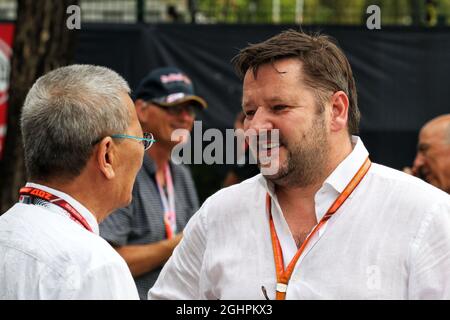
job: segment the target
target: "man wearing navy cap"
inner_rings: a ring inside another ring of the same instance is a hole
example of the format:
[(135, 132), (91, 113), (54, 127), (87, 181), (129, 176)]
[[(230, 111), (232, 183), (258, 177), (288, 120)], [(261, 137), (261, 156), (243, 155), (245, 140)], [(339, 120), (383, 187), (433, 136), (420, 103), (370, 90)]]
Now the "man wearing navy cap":
[[(163, 265), (171, 255), (173, 250), (181, 239), (181, 233), (190, 218), (197, 210), (199, 206), (196, 190), (189, 169), (181, 165), (175, 165), (170, 159), (172, 149), (180, 140), (172, 141), (171, 137), (174, 130), (179, 129), (192, 130), (196, 111), (207, 107), (205, 100), (195, 95), (192, 82), (186, 74), (174, 67), (154, 69), (143, 79), (134, 93), (134, 101), (139, 120), (144, 131), (152, 132), (157, 141), (144, 157), (143, 165), (137, 176), (133, 191), (133, 201), (129, 206), (118, 210), (106, 219), (100, 226), (100, 235), (113, 245), (127, 263), (134, 277), (141, 299), (146, 299), (148, 290), (153, 286)], [(188, 137), (180, 137), (182, 143)]]

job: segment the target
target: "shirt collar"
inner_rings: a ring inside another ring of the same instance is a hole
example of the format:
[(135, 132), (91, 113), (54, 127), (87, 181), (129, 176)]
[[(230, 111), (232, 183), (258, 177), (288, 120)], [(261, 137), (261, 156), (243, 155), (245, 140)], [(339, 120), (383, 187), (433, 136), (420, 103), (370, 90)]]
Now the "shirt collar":
[(335, 189), (338, 193), (342, 193), (342, 192), (358, 171), (363, 164), (367, 158), (369, 154), (362, 141), (358, 136), (352, 136), (352, 145), (354, 146), (352, 151), (336, 168), (325, 181), (323, 185), (328, 185)]
[[(353, 150), (335, 169), (325, 180), (322, 186), (315, 195), (316, 205), (316, 214), (318, 221), (325, 215), (326, 211), (336, 198), (345, 188), (355, 175), (367, 158), (369, 154), (362, 141), (358, 136), (352, 136), (351, 139)], [(266, 179), (261, 175), (260, 181), (262, 185), (273, 199), (277, 199), (275, 192), (275, 188), (274, 184)], [(325, 206), (318, 206), (322, 199)], [(348, 197), (351, 198), (352, 194)]]
[(98, 223), (94, 215), (85, 207), (79, 202), (69, 195), (65, 193), (43, 185), (35, 183), (28, 182), (25, 187), (37, 188), (50, 193), (66, 201), (79, 212), (88, 223), (92, 230), (96, 235), (99, 235), (99, 230)]

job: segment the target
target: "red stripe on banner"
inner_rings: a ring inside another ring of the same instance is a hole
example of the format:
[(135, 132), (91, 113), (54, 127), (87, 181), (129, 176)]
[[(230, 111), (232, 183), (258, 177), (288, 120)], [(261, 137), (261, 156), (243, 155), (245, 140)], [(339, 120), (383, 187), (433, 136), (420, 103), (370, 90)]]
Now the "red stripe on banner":
[(6, 133), (7, 115), (7, 110), (8, 92), (9, 86), (10, 64), (12, 53), (12, 48), (14, 29), (14, 23), (0, 23), (0, 160), (3, 153), (4, 142)]

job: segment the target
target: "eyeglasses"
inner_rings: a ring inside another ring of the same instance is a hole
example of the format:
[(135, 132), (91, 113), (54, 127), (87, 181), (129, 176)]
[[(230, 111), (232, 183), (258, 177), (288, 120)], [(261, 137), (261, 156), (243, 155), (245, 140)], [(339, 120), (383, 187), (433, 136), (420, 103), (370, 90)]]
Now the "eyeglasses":
[(141, 141), (144, 147), (144, 150), (148, 150), (152, 145), (156, 141), (151, 133), (143, 133), (143, 137), (132, 136), (123, 134), (117, 134), (111, 135), (111, 138), (126, 139), (132, 139), (136, 140)]
[(160, 105), (156, 102), (152, 101), (153, 104), (162, 109), (166, 112), (171, 115), (178, 116), (182, 114), (183, 112), (187, 112), (191, 117), (195, 117), (195, 106), (193, 105), (184, 105), (166, 106), (168, 107)]

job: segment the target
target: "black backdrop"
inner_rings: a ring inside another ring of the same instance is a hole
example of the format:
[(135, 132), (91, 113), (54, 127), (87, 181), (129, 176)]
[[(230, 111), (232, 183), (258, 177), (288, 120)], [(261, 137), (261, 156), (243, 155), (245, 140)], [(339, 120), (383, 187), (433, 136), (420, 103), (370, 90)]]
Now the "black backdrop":
[[(303, 27), (308, 31), (321, 31), (335, 37), (349, 58), (356, 80), (362, 117), (361, 126), (361, 135), (374, 161), (399, 169), (406, 165), (410, 165), (414, 157), (418, 131), (424, 122), (440, 114), (450, 112), (450, 28), (434, 29), (386, 28), (376, 31), (371, 31), (362, 27), (331, 27)], [(259, 42), (288, 28), (299, 28), (294, 26), (278, 25), (184, 25), (178, 24), (136, 25), (83, 24), (78, 40), (75, 62), (104, 65), (116, 70), (128, 80), (133, 89), (150, 69), (162, 66), (175, 65), (185, 71), (193, 80), (197, 93), (206, 98), (210, 106), (200, 117), (203, 122), (203, 129), (212, 128), (226, 129), (232, 127), (235, 114), (240, 110), (241, 83), (234, 73), (230, 63), (231, 58), (248, 43)], [(206, 169), (193, 166), (194, 174), (202, 199), (218, 188), (225, 170), (224, 166), (211, 166)]]

